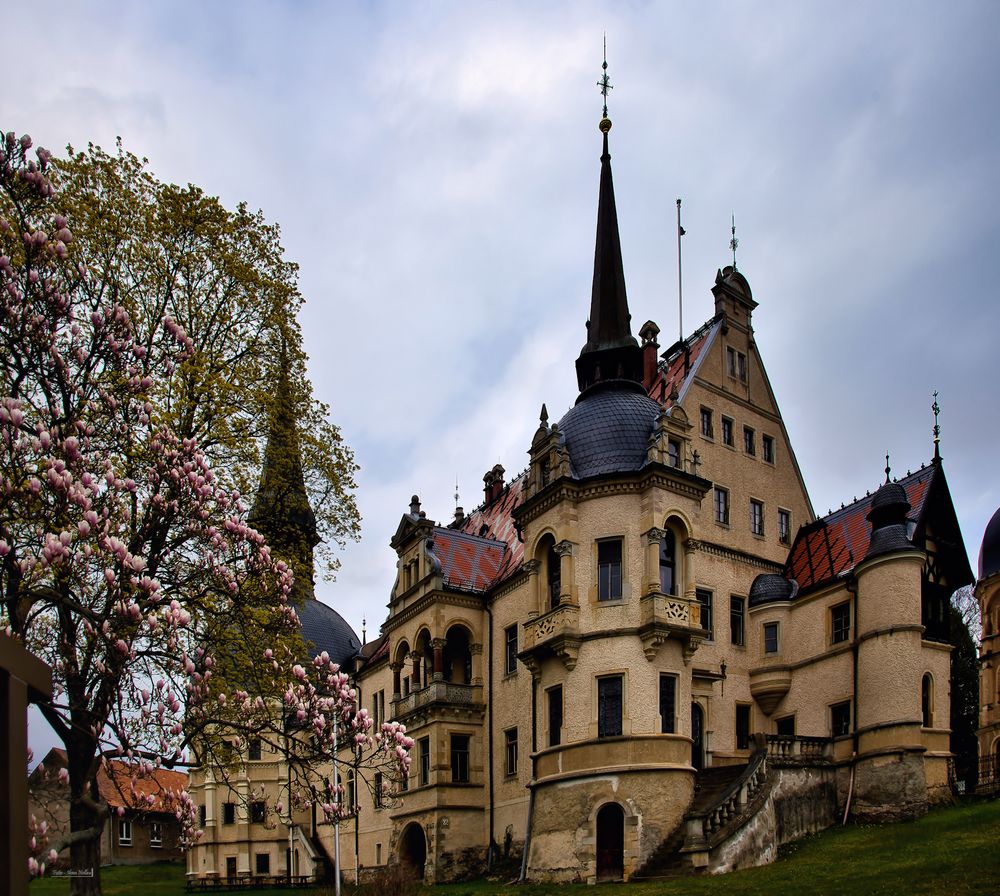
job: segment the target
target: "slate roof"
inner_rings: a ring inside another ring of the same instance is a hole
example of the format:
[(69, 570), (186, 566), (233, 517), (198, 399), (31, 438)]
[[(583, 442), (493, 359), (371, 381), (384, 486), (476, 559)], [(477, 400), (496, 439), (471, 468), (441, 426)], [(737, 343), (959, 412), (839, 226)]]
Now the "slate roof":
[[(863, 559), (868, 551), (871, 535), (871, 527), (867, 517), (874, 496), (867, 496), (800, 529), (787, 559), (784, 574), (786, 578), (797, 580), (801, 592), (816, 588), (834, 580), (850, 570)], [(911, 507), (906, 519), (916, 522), (922, 517), (926, 497), (937, 466), (932, 464), (896, 481), (903, 487)]]
[(316, 599), (310, 599), (303, 602), (297, 609), (302, 634), (314, 657), (325, 650), (333, 661), (342, 665), (348, 660), (355, 656), (361, 647), (361, 642), (351, 627), (336, 610)]
[(984, 579), (1000, 571), (1000, 509), (998, 509), (993, 516), (988, 524), (984, 534), (979, 557), (979, 578)]

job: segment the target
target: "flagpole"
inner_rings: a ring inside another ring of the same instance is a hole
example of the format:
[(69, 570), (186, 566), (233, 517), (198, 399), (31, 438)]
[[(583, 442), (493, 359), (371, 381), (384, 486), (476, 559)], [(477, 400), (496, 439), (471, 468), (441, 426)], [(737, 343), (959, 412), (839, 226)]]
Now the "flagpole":
[(682, 278), (681, 249), (681, 238), (684, 233), (681, 223), (681, 198), (676, 199), (677, 217), (677, 242), (678, 264), (678, 290), (679, 312), (679, 340), (683, 341), (684, 337), (683, 322)]

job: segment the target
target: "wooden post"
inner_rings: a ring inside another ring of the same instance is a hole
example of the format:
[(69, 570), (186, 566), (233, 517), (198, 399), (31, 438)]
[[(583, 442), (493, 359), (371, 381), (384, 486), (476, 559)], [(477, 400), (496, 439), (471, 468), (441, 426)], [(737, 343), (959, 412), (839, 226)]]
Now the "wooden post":
[(27, 707), (29, 703), (50, 700), (52, 692), (52, 676), (50, 668), (9, 637), (0, 634), (0, 890), (15, 896), (27, 896), (29, 883), (28, 870), (28, 797), (27, 771)]

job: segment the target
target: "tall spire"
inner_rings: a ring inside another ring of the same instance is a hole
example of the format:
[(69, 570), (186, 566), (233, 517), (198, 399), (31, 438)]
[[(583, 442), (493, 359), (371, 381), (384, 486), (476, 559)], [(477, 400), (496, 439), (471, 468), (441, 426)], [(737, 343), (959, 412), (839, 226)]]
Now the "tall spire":
[(599, 125), (603, 140), (594, 268), (590, 317), (587, 323), (587, 341), (576, 363), (579, 386), (581, 393), (594, 386), (614, 382), (626, 388), (635, 388), (642, 391), (642, 354), (637, 341), (631, 333), (609, 149), (608, 135), (612, 124), (606, 113), (608, 91), (612, 90), (607, 73), (606, 58), (602, 78), (598, 83), (604, 100), (604, 114)]
[(282, 344), (277, 386), (274, 391), (274, 404), (271, 410), (268, 435), (259, 487), (247, 521), (264, 536), (273, 554), (290, 565), (295, 576), (294, 596), (298, 603), (314, 597), (314, 580), (313, 549), (319, 541), (316, 519), (306, 491), (291, 388), (289, 383), (287, 354)]

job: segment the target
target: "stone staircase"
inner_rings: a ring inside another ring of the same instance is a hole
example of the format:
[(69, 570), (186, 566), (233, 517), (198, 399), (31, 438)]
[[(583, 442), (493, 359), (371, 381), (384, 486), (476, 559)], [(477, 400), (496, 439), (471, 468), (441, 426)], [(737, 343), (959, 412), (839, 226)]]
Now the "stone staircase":
[(690, 874), (694, 870), (687, 854), (682, 852), (688, 833), (688, 818), (704, 815), (712, 809), (738, 778), (745, 773), (747, 766), (743, 764), (710, 768), (699, 771), (696, 776), (694, 796), (684, 819), (671, 835), (656, 848), (641, 869), (630, 876), (630, 881), (654, 881), (665, 880)]

